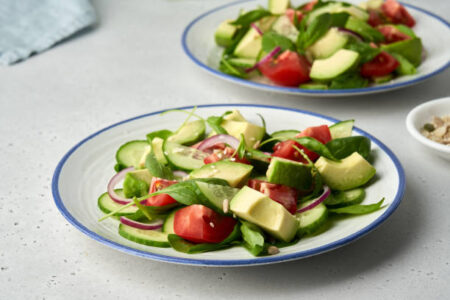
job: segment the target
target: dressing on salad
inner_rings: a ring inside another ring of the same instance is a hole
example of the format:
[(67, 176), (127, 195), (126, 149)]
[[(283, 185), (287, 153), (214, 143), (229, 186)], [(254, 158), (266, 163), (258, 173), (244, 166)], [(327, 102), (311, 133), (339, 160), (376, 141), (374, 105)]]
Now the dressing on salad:
[[(332, 214), (366, 214), (380, 209), (383, 199), (376, 204), (362, 205), (365, 196), (364, 185), (369, 184), (376, 171), (367, 160), (371, 149), (370, 140), (363, 136), (352, 136), (353, 120), (343, 121), (330, 126), (325, 125), (278, 131), (269, 135), (266, 131), (266, 123), (261, 115), (262, 125), (257, 125), (247, 121), (238, 110), (229, 111), (219, 116), (211, 116), (205, 119), (197, 115), (194, 108), (184, 123), (175, 132), (165, 129), (149, 133), (146, 140), (134, 140), (123, 144), (116, 153), (116, 173), (109, 182), (107, 191), (98, 198), (98, 207), (106, 214), (100, 221), (112, 216), (120, 221), (118, 234), (136, 243), (158, 247), (172, 247), (176, 250), (187, 253), (197, 253), (242, 246), (255, 256), (276, 254), (280, 252), (279, 248), (297, 243), (302, 237), (324, 231)], [(195, 122), (188, 120), (196, 116)], [(122, 183), (123, 188), (117, 188)]]
[(304, 89), (343, 89), (362, 88), (369, 85), (387, 82), (396, 77), (415, 74), (422, 60), (422, 43), (411, 28), (415, 25), (415, 21), (404, 6), (395, 0), (370, 0), (357, 6), (342, 1), (322, 1), (314, 0), (299, 6), (293, 6), (289, 0), (268, 0), (268, 9), (261, 7), (248, 11), (243, 11), (233, 20), (224, 20), (218, 27), (215, 33), (215, 40), (218, 45), (224, 48), (219, 68), (224, 73), (245, 79), (259, 81), (261, 78), (282, 86), (298, 87)]

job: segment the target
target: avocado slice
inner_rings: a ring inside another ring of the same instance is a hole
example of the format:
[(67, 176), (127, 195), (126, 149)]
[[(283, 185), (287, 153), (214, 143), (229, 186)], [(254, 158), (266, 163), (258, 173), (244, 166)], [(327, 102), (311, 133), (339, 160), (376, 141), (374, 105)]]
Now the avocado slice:
[(298, 36), (299, 32), (295, 26), (286, 15), (281, 15), (275, 22), (272, 27), (272, 30), (279, 34), (284, 36), (290, 39), (292, 42), (296, 43)]
[(152, 179), (152, 175), (150, 173), (147, 169), (142, 169), (138, 170), (134, 170), (127, 173), (124, 180), (123, 187), (123, 192), (125, 197), (128, 198), (135, 197), (133, 196), (140, 197), (145, 195), (148, 193), (150, 184)]
[(333, 27), (328, 30), (327, 33), (307, 49), (312, 55), (316, 59), (321, 59), (329, 57), (340, 49), (344, 47), (348, 40), (348, 35), (341, 33), (337, 28)]
[(354, 67), (357, 63), (360, 56), (358, 52), (350, 50), (344, 49), (340, 49), (330, 57), (325, 59), (318, 59), (313, 62), (310, 73), (310, 77), (315, 80), (322, 81), (327, 81), (337, 77), (342, 74)]
[(232, 40), (237, 30), (237, 27), (231, 24), (232, 20), (224, 20), (218, 27), (215, 33), (215, 39), (216, 43), (220, 46), (227, 47), (232, 44)]
[(421, 38), (413, 38), (411, 39), (405, 40), (385, 45), (381, 45), (381, 49), (386, 51), (390, 53), (396, 53), (404, 57), (416, 67), (421, 64), (422, 48)]
[(302, 190), (306, 190), (310, 188), (312, 184), (312, 180), (311, 167), (302, 163), (277, 157), (273, 157), (270, 163), (266, 174), (268, 181), (272, 183), (285, 185), (294, 188)]
[(315, 165), (319, 171), (327, 185), (334, 190), (349, 190), (361, 186), (366, 183), (375, 175), (376, 171), (374, 167), (369, 163), (358, 153), (354, 151), (354, 153), (338, 162), (321, 157), (315, 162)]
[(364, 21), (354, 17), (349, 17), (345, 25), (345, 28), (354, 32), (362, 36), (365, 41), (378, 43), (379, 42), (384, 41), (384, 37), (382, 33), (374, 28)]
[(245, 118), (242, 115), (239, 111), (240, 110), (233, 110), (232, 112), (226, 115), (225, 115), (223, 119), (226, 120), (233, 121), (237, 121), (246, 122)]
[(256, 59), (262, 48), (262, 36), (251, 26), (244, 36), (239, 42), (236, 47), (234, 51), (234, 55), (238, 57), (245, 58), (251, 58)]
[(203, 139), (205, 134), (206, 128), (204, 120), (198, 120), (190, 122), (185, 124), (176, 132), (167, 138), (167, 141), (177, 143), (183, 145), (191, 145)]
[(218, 178), (223, 179), (227, 181), (231, 187), (235, 187), (242, 186), (246, 181), (250, 175), (253, 168), (251, 165), (227, 161), (224, 160), (204, 165), (201, 167), (192, 171), (190, 174), (190, 178)]
[(276, 15), (280, 15), (285, 13), (288, 7), (289, 9), (290, 5), (290, 1), (288, 0), (269, 0), (268, 5), (269, 12)]
[(242, 133), (244, 137), (247, 147), (253, 147), (257, 142), (261, 141), (264, 136), (265, 132), (264, 128), (245, 121), (224, 120), (220, 125), (227, 131), (229, 135), (233, 136), (240, 140)]
[(230, 210), (239, 217), (260, 227), (274, 237), (280, 240), (287, 242), (291, 241), (294, 237), (297, 231), (298, 225), (297, 219), (291, 214), (280, 204), (272, 200), (264, 194), (257, 191), (246, 186), (244, 186), (233, 198), (230, 203)]
[(335, 2), (331, 2), (327, 4), (310, 12), (307, 21), (307, 25), (311, 24), (312, 21), (320, 15), (325, 13), (329, 13), (331, 14), (336, 13), (340, 13), (345, 12), (356, 18), (366, 21), (369, 19), (369, 14), (364, 10), (360, 8), (346, 3)]
[(152, 146), (153, 152), (155, 156), (158, 161), (159, 162), (163, 164), (167, 164), (168, 162), (163, 152), (163, 146), (164, 140), (158, 137), (154, 137), (151, 142)]

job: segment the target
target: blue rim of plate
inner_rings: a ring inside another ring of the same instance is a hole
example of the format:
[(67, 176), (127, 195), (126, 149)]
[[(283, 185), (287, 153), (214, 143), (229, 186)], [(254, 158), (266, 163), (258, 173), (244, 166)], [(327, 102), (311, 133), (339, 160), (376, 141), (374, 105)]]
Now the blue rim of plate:
[[(364, 228), (354, 233), (334, 242), (315, 248), (290, 254), (264, 257), (257, 257), (250, 259), (222, 260), (212, 260), (189, 258), (184, 258), (162, 255), (140, 250), (114, 242), (88, 229), (75, 218), (71, 214), (66, 208), (60, 195), (59, 188), (59, 180), (60, 174), (66, 162), (73, 153), (86, 142), (94, 138), (98, 135), (122, 124), (136, 120), (159, 114), (170, 109), (167, 109), (138, 116), (116, 123), (98, 131), (87, 137), (74, 146), (66, 153), (58, 164), (54, 172), (52, 182), (52, 192), (56, 206), (64, 217), (74, 226), (79, 230), (91, 238), (97, 241), (120, 251), (130, 254), (154, 260), (188, 265), (211, 266), (241, 266), (258, 265), (282, 262), (303, 258), (323, 253), (335, 249), (351, 242), (365, 235), (377, 227), (389, 217), (395, 210), (402, 200), (405, 188), (405, 177), (403, 169), (400, 162), (393, 152), (379, 140), (362, 130), (355, 127), (354, 131), (362, 135), (367, 137), (376, 144), (387, 154), (394, 164), (398, 173), (399, 185), (394, 199), (385, 212), (370, 224)], [(310, 115), (334, 122), (338, 122), (339, 120), (320, 114), (308, 111), (297, 109), (278, 106), (251, 104), (209, 104), (207, 105), (198, 105), (197, 108), (216, 107), (251, 107), (272, 109), (290, 111), (302, 114)], [(175, 108), (184, 110), (193, 108), (193, 106)]]
[[(192, 61), (201, 68), (217, 76), (229, 81), (254, 88), (260, 88), (274, 92), (304, 95), (352, 95), (363, 94), (373, 92), (381, 92), (400, 88), (415, 84), (423, 81), (442, 72), (450, 66), (450, 61), (438, 69), (429, 74), (417, 77), (417, 78), (406, 81), (393, 84), (383, 85), (365, 88), (349, 89), (319, 90), (315, 90), (274, 86), (255, 82), (235, 77), (221, 72), (201, 62), (190, 50), (186, 40), (192, 26), (205, 17), (217, 11), (236, 5), (256, 0), (240, 0), (217, 7), (206, 12), (197, 17), (189, 23), (183, 32), (181, 41), (183, 50)], [(450, 23), (436, 14), (421, 8), (401, 2), (403, 5), (421, 12), (434, 18), (450, 28)]]

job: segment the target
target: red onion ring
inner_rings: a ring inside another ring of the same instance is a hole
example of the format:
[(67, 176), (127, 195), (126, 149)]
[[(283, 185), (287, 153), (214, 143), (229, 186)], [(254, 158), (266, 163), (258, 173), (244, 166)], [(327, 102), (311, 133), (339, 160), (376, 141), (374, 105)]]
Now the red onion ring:
[(113, 176), (110, 180), (107, 187), (107, 191), (110, 198), (117, 203), (120, 204), (124, 205), (129, 203), (133, 200), (132, 199), (123, 197), (118, 195), (114, 190), (116, 185), (123, 180), (126, 174), (131, 171), (134, 170), (134, 167), (129, 167), (127, 168), (122, 170)]
[(311, 209), (315, 207), (324, 201), (330, 195), (331, 191), (329, 187), (325, 185), (323, 193), (318, 197), (312, 200), (314, 202), (307, 206), (303, 208), (297, 210), (297, 213), (301, 213)]
[(252, 22), (250, 26), (258, 32), (258, 34), (262, 36), (263, 34), (262, 30), (255, 24), (253, 23)]
[(259, 65), (263, 64), (264, 63), (274, 57), (281, 49), (281, 47), (277, 46), (277, 47), (273, 49), (270, 53), (263, 58), (253, 66), (252, 67), (245, 70), (246, 73), (252, 72), (253, 71), (259, 67)]
[(363, 38), (358, 34), (352, 31), (345, 28), (340, 28), (339, 26), (338, 31), (339, 31), (346, 34), (351, 36), (355, 38), (359, 41), (362, 42), (363, 40)]
[(230, 146), (234, 149), (237, 149), (239, 145), (240, 141), (234, 137), (229, 135), (223, 134), (220, 134), (213, 136), (204, 140), (201, 143), (197, 148), (197, 149), (202, 151), (207, 152), (207, 150), (217, 144), (222, 143), (228, 144)]
[(123, 216), (120, 217), (120, 222), (125, 225), (135, 228), (145, 230), (153, 230), (162, 228), (163, 224), (162, 222), (154, 223), (148, 224), (150, 223), (144, 223), (133, 220), (130, 219)]

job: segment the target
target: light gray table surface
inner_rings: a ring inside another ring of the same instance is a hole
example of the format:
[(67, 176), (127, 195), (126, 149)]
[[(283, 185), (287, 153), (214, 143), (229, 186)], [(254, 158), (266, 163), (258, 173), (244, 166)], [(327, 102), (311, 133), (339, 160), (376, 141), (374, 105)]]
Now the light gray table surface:
[[(216, 0), (203, 1), (185, 0), (119, 1), (95, 0), (94, 4), (99, 14), (99, 25), (93, 30), (17, 65), (0, 68), (0, 229), (0, 299), (125, 299), (146, 297), (150, 299), (263, 299), (268, 298), (291, 299), (449, 299), (450, 291), (450, 162), (430, 155), (410, 137), (405, 128), (405, 118), (409, 110), (422, 102), (450, 95), (450, 74), (448, 70), (421, 84), (397, 91), (375, 95), (334, 99), (311, 98), (273, 94), (237, 86), (210, 76), (195, 66), (184, 54), (180, 44), (181, 33), (188, 22), (201, 13), (224, 2)], [(73, 145), (90, 134), (120, 120), (156, 110), (191, 104), (204, 104), (217, 102), (273, 104), (309, 110), (343, 119), (356, 118), (358, 126), (374, 135), (390, 147), (399, 158), (406, 172), (407, 186), (405, 196), (399, 208), (381, 227), (356, 242), (328, 253), (297, 261), (259, 267), (215, 268), (183, 266), (153, 261), (128, 255), (102, 245), (84, 235), (67, 222), (55, 206), (51, 192), (51, 179), (58, 161)], [(450, 10), (448, 1), (416, 1), (410, 2), (448, 18)], [(449, 45), (443, 45), (443, 51), (448, 51)]]

